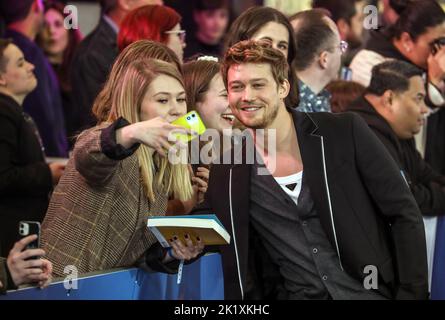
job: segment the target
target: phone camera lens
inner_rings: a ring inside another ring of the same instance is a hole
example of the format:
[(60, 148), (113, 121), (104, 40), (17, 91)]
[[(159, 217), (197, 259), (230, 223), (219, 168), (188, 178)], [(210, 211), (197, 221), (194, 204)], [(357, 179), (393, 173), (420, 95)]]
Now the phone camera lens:
[(195, 117), (195, 114), (192, 114), (192, 117)]
[(187, 120), (191, 120), (191, 118), (189, 117), (187, 117)]

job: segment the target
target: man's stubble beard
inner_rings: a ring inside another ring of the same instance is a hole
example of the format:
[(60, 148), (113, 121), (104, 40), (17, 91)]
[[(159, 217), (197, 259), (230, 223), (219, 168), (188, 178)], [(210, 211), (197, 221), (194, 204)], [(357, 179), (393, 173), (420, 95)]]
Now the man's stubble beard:
[[(264, 129), (268, 127), (275, 119), (277, 116), (279, 109), (280, 105), (275, 105), (274, 109), (269, 112), (271, 112), (270, 114), (267, 110), (264, 114), (262, 118), (258, 124), (254, 124), (249, 126), (239, 120), (239, 122), (247, 128), (254, 129)], [(263, 108), (267, 109), (266, 107)]]

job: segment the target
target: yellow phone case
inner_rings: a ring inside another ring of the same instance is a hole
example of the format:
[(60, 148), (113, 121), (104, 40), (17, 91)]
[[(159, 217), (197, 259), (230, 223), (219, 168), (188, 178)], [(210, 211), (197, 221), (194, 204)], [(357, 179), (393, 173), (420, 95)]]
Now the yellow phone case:
[[(192, 111), (172, 122), (172, 124), (180, 126), (186, 129), (195, 131), (199, 135), (203, 134), (206, 130), (206, 128), (198, 113), (196, 111)], [(175, 136), (179, 141), (187, 142), (197, 137), (196, 136), (181, 134), (175, 134)]]

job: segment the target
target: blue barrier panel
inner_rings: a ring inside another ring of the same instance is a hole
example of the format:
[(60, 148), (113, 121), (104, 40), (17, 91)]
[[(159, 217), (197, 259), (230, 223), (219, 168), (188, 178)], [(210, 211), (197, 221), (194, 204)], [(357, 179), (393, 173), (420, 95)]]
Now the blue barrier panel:
[(43, 290), (36, 288), (26, 288), (8, 292), (6, 296), (0, 296), (0, 300), (179, 300), (207, 300), (224, 299), (224, 292), (221, 259), (220, 254), (210, 254), (203, 257), (192, 264), (184, 266), (181, 284), (177, 285), (177, 275), (169, 275), (161, 273), (149, 273), (137, 268), (119, 270), (88, 276), (80, 277), (77, 282), (78, 288), (71, 290), (65, 290), (63, 282), (56, 282)]
[(438, 217), (435, 246), (434, 259), (432, 280), (431, 289), (431, 300), (445, 300), (445, 217), (441, 216), (442, 217)]

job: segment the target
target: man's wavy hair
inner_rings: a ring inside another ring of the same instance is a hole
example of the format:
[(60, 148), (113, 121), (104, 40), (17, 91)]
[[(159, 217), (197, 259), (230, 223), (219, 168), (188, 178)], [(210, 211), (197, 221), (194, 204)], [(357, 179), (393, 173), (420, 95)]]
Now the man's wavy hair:
[(233, 65), (237, 65), (247, 63), (266, 63), (270, 65), (274, 79), (278, 85), (283, 83), (288, 77), (289, 66), (285, 57), (282, 52), (273, 48), (269, 44), (252, 40), (246, 40), (236, 43), (235, 45), (228, 49), (224, 57), (222, 65), (222, 75), (226, 89), (228, 85), (227, 80), (228, 69)]

